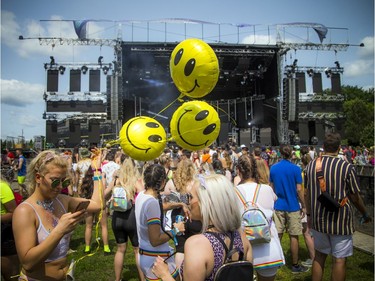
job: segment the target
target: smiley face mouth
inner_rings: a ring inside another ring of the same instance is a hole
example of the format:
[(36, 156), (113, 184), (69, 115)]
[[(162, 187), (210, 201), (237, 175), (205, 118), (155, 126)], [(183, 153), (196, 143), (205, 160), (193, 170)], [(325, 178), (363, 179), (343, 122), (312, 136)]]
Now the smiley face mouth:
[(197, 86), (199, 88), (200, 87), (197, 81), (197, 79), (195, 79), (194, 87), (190, 90), (186, 92), (189, 93), (193, 92), (196, 88)]
[(126, 135), (127, 139), (132, 146), (137, 149), (143, 151), (141, 150), (145, 151), (145, 155), (151, 148), (151, 147), (144, 149), (136, 146), (131, 140), (129, 136), (129, 128), (130, 128), (132, 123), (137, 120), (139, 119), (134, 119), (136, 120), (131, 121), (126, 129)]
[(181, 120), (186, 113), (187, 115), (187, 113), (192, 111), (193, 110), (189, 110), (185, 109), (185, 111), (179, 118), (177, 123), (177, 127), (178, 133), (181, 139), (187, 144), (194, 147), (196, 146), (197, 147), (204, 145), (207, 146), (207, 142), (208, 144), (209, 140), (207, 140), (203, 143), (199, 144), (193, 144), (189, 142), (185, 139), (183, 137), (180, 130), (180, 126)]

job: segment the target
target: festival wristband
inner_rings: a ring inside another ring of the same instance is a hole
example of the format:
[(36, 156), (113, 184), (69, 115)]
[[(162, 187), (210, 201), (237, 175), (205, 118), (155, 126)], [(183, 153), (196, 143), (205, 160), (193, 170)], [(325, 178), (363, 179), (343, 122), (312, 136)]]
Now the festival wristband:
[(101, 174), (100, 176), (95, 176), (91, 179), (93, 179), (93, 181), (97, 181), (102, 179), (102, 178)]

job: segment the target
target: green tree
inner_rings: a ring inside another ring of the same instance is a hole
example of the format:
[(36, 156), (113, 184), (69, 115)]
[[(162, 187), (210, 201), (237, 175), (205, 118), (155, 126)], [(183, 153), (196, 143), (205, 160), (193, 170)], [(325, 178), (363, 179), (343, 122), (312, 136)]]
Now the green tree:
[(374, 128), (374, 89), (364, 90), (361, 88), (350, 86), (344, 86), (342, 91), (346, 99), (343, 105), (343, 109), (346, 119), (344, 126), (345, 128), (345, 135), (348, 140), (349, 144), (354, 145), (361, 145), (372, 146), (374, 143), (374, 134), (373, 136)]

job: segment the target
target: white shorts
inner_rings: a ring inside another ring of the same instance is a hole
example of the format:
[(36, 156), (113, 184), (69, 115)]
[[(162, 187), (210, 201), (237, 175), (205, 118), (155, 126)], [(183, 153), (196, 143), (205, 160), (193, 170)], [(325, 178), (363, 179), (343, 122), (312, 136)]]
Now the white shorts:
[(257, 269), (256, 272), (263, 277), (272, 277), (276, 275), (277, 271), (280, 268), (278, 267), (273, 267), (271, 268)]
[(324, 254), (329, 254), (336, 258), (343, 258), (348, 257), (353, 255), (353, 239), (352, 235), (335, 235), (323, 233), (319, 232), (315, 230), (310, 230), (313, 232), (314, 240), (314, 246), (316, 250)]

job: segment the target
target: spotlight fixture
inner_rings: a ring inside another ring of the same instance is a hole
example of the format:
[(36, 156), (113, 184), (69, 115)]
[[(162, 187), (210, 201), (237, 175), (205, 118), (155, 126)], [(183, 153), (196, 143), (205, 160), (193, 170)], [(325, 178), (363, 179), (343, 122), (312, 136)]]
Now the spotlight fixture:
[(44, 69), (47, 70), (48, 68), (48, 63), (44, 63)]
[(54, 64), (55, 66), (55, 60), (53, 56), (50, 56), (50, 66), (51, 68)]
[(88, 69), (89, 68), (85, 65), (84, 64), (81, 68), (82, 73), (85, 74), (87, 73)]
[(110, 69), (106, 66), (103, 67), (103, 72), (106, 76), (107, 74), (109, 70)]
[(98, 64), (100, 65), (101, 68), (102, 64), (103, 56), (99, 56), (98, 60)]
[(314, 73), (313, 69), (309, 69), (308, 71), (307, 69), (307, 73), (309, 77), (311, 77), (315, 74)]
[(66, 69), (64, 66), (60, 66), (59, 69), (60, 74), (63, 75)]
[(340, 63), (337, 61), (334, 62), (337, 68), (340, 68)]
[(330, 78), (332, 74), (332, 73), (331, 69), (327, 68), (325, 69), (325, 73), (328, 79), (329, 78)]

